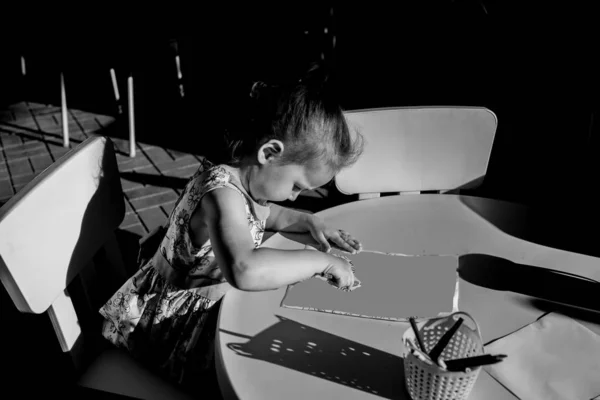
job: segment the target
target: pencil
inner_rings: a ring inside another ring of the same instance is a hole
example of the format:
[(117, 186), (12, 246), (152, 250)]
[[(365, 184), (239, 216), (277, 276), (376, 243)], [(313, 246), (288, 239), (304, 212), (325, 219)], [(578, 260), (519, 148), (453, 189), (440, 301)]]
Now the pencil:
[(437, 360), (443, 351), (450, 341), (452, 337), (459, 328), (463, 322), (463, 318), (459, 318), (454, 324), (440, 339), (436, 344), (429, 354), (430, 358), (435, 362), (437, 362)]
[(495, 355), (486, 354), (483, 355), (465, 358), (450, 360), (445, 361), (448, 371), (463, 371), (469, 368), (474, 368), (482, 366), (487, 365), (495, 364), (501, 362), (507, 356), (503, 354)]
[(414, 317), (410, 317), (409, 320), (410, 323), (417, 340), (420, 349), (425, 353), (427, 353), (423, 342), (420, 333), (416, 324), (415, 319)]

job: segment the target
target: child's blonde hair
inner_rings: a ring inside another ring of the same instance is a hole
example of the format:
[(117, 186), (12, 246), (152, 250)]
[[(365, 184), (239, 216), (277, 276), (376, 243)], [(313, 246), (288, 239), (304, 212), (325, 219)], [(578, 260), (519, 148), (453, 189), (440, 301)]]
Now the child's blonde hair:
[(229, 131), (228, 136), (230, 153), (229, 164), (238, 164), (243, 157), (253, 154), (263, 144), (272, 139), (282, 140), (285, 147), (279, 162), (283, 164), (314, 165), (326, 165), (336, 172), (354, 163), (363, 150), (362, 136), (358, 133), (353, 141), (341, 108), (334, 94), (331, 83), (322, 70), (317, 68), (311, 70), (304, 78), (292, 84), (271, 85), (261, 82), (253, 84), (250, 94), (250, 105), (246, 123), (237, 130)]

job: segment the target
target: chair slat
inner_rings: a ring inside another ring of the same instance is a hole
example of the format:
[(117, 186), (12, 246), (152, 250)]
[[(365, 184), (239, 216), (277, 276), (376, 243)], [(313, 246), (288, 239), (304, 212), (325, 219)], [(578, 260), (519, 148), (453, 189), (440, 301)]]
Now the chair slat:
[[(22, 312), (42, 313), (57, 302), (62, 307), (61, 299), (67, 286), (112, 235), (124, 217), (125, 209), (118, 169), (112, 142), (105, 137), (92, 137), (81, 144), (35, 178), (0, 209), (0, 277), (17, 308)], [(57, 308), (57, 316), (62, 315)]]

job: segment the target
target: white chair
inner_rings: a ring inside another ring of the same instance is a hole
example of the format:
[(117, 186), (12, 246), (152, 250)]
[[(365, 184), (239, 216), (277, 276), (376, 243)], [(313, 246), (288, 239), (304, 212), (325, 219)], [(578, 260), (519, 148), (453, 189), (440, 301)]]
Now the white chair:
[(351, 195), (358, 194), (360, 199), (379, 197), (380, 193), (391, 192), (397, 194), (420, 193), (424, 191), (435, 191), (442, 192), (479, 186), (485, 176), (497, 125), (497, 119), (494, 113), (484, 107), (407, 107), (403, 108), (386, 108), (350, 111), (344, 112), (352, 134), (361, 133), (365, 140), (364, 153), (354, 165), (341, 171), (335, 178), (336, 188), (342, 193)]
[(115, 235), (115, 231), (125, 215), (124, 200), (112, 142), (107, 138), (95, 136), (86, 140), (39, 175), (0, 209), (0, 278), (16, 307), (20, 312), (39, 314), (48, 313), (63, 351), (70, 354), (77, 376), (71, 381), (76, 385), (101, 391), (120, 395), (144, 399), (192, 399), (190, 395), (141, 366), (125, 352), (114, 348), (101, 338), (99, 309), (108, 298), (127, 278)]

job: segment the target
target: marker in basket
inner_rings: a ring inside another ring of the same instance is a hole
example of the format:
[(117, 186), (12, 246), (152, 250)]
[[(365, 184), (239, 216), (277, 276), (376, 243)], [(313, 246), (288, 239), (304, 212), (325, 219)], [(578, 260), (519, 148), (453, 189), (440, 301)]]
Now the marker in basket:
[(481, 366), (495, 364), (504, 360), (507, 356), (503, 354), (495, 355), (486, 354), (484, 355), (471, 357), (451, 360), (447, 360), (445, 361), (448, 371), (464, 371), (468, 369), (472, 369)]
[(410, 317), (409, 320), (410, 323), (418, 343), (419, 349), (425, 353), (426, 353), (426, 349), (415, 321), (415, 317)]
[(429, 355), (433, 362), (437, 363), (439, 357), (442, 353), (445, 348), (448, 344), (455, 333), (459, 328), (463, 322), (463, 318), (459, 318), (447, 332), (442, 336), (434, 347), (430, 352)]

